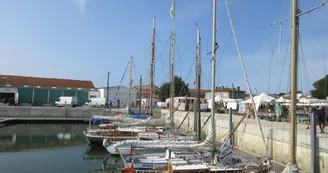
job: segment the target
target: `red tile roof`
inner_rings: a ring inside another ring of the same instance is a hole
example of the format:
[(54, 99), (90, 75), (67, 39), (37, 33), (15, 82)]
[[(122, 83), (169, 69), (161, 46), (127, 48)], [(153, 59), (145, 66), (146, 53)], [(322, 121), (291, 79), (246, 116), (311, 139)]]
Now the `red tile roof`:
[(46, 86), (65, 87), (84, 88), (95, 88), (92, 82), (91, 81), (79, 80), (64, 79), (50, 78), (31, 77), (23, 76), (2, 75), (0, 75), (0, 76), (0, 83), (2, 83), (14, 85), (23, 85), (42, 86)]

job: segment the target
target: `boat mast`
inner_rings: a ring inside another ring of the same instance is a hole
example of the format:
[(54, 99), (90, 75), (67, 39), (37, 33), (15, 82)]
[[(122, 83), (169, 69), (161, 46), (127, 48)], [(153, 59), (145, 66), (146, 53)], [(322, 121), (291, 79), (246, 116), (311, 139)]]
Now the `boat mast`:
[(213, 5), (212, 30), (212, 77), (211, 96), (211, 126), (213, 131), (211, 135), (215, 135), (212, 137), (212, 141), (211, 141), (214, 147), (213, 149), (212, 156), (211, 165), (214, 165), (216, 159), (215, 158), (215, 154), (214, 156), (216, 138), (215, 127), (215, 75), (216, 57), (216, 51), (217, 47), (216, 36), (216, 15), (217, 9), (216, 0), (213, 0)]
[(155, 28), (156, 22), (155, 24), (156, 19), (156, 16), (153, 16), (153, 24), (152, 43), (151, 42), (152, 47), (151, 61), (150, 66), (150, 114), (152, 117), (153, 113), (153, 94), (154, 78), (154, 66), (155, 50)]
[(200, 34), (200, 30), (201, 29), (197, 28), (197, 49), (196, 66), (196, 73), (197, 91), (197, 96), (195, 110), (196, 108), (196, 119), (193, 119), (198, 121), (194, 123), (197, 124), (197, 129), (196, 133), (197, 135), (198, 141), (201, 141), (201, 121), (200, 104), (200, 98), (201, 80), (201, 51)]
[(107, 86), (106, 99), (106, 103), (109, 109), (109, 84), (110, 76), (110, 72), (108, 72), (107, 81)]
[(175, 0), (173, 0), (172, 6), (170, 12), (172, 19), (172, 28), (170, 46), (170, 112), (171, 126), (173, 129), (174, 125), (174, 121), (173, 117), (174, 111), (174, 99), (175, 95), (174, 74), (174, 58), (175, 60), (174, 51), (175, 33)]
[(142, 100), (142, 75), (140, 75), (140, 79), (139, 92), (139, 103), (140, 101), (139, 106), (139, 115), (141, 115)]
[(129, 76), (129, 83), (128, 98), (128, 107), (127, 105), (128, 109), (129, 109), (131, 105), (131, 96), (132, 82), (132, 58), (133, 58), (131, 55), (130, 60), (130, 64), (129, 62), (130, 67)]
[(297, 88), (297, 69), (298, 49), (298, 28), (299, 24), (298, 17), (298, 0), (292, 0), (291, 29), (291, 108), (290, 117), (291, 121), (290, 126), (290, 164), (292, 165), (296, 165), (296, 104), (297, 100), (296, 96)]

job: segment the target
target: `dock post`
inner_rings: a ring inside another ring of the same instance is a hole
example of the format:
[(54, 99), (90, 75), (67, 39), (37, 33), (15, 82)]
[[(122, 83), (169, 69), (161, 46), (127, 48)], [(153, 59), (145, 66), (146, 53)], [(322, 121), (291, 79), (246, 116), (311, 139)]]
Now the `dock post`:
[(316, 127), (317, 123), (316, 116), (314, 113), (310, 113), (310, 133), (311, 149), (311, 172), (317, 172), (317, 167), (318, 163), (317, 158), (317, 134)]
[[(229, 132), (231, 133), (233, 129), (232, 113), (232, 108), (229, 108)], [(233, 145), (233, 142), (231, 137), (230, 141), (230, 145)]]

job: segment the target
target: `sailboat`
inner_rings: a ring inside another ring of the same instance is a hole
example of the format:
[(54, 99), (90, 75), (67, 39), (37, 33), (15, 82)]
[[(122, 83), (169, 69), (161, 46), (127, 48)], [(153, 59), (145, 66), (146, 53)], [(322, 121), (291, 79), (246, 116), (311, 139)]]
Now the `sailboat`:
[[(132, 140), (132, 144), (134, 142), (144, 143), (155, 145), (159, 145), (164, 143), (169, 144), (167, 143), (178, 145), (189, 143), (198, 143), (195, 141), (190, 141), (190, 136), (193, 136), (193, 134), (184, 133), (180, 133), (176, 130), (175, 133), (168, 133), (168, 130), (172, 131), (173, 126), (171, 126), (173, 119), (169, 120), (163, 119), (154, 119), (150, 120), (145, 120), (137, 122), (130, 122), (126, 124), (120, 123), (114, 123), (100, 126), (116, 126), (114, 125), (121, 126), (162, 126), (163, 130), (161, 131), (158, 127), (157, 135), (159, 140), (155, 140), (151, 141), (147, 140), (146, 141), (138, 139), (136, 140)], [(113, 143), (109, 142), (105, 138), (103, 145), (109, 153), (114, 154), (129, 154), (132, 149), (131, 144), (130, 146), (131, 141), (125, 141)], [(152, 96), (153, 76), (154, 78), (153, 72), (155, 44), (155, 15), (153, 18), (153, 33), (152, 48), (151, 71), (151, 82), (150, 87), (151, 85), (150, 100), (151, 104), (150, 105), (150, 111), (152, 115)], [(142, 136), (154, 135), (155, 134), (152, 132), (139, 133)], [(140, 147), (143, 149), (145, 147)], [(140, 149), (139, 147), (135, 149)], [(165, 149), (162, 150), (165, 151)]]
[[(130, 144), (137, 147), (141, 147), (157, 149), (166, 149), (167, 151), (164, 157), (148, 157), (141, 159), (143, 156), (138, 157), (134, 156), (128, 156), (123, 160), (127, 167), (132, 167), (136, 165), (146, 165), (152, 163), (153, 168), (165, 164), (163, 165), (169, 164), (173, 168), (173, 172), (200, 172), (198, 171), (207, 172), (226, 172), (231, 171), (236, 172), (240, 172), (243, 170), (237, 166), (233, 165), (220, 165), (216, 164), (217, 156), (219, 149), (216, 148), (215, 129), (215, 122), (214, 109), (212, 109), (211, 123), (211, 127), (209, 133), (207, 137), (203, 142), (194, 144), (184, 144), (166, 143), (156, 144), (151, 141), (147, 144), (146, 142), (140, 141), (126, 141), (125, 144)], [(215, 74), (215, 58), (217, 46), (216, 39), (216, 0), (213, 0), (213, 25), (212, 58), (212, 107), (214, 107)], [(174, 23), (175, 0), (173, 0), (173, 4), (171, 10), (171, 15)], [(187, 150), (190, 153), (180, 155), (177, 153), (182, 153)], [(121, 145), (116, 143), (115, 147), (119, 147)], [(143, 167), (139, 169), (148, 169)], [(132, 160), (134, 161), (129, 162), (127, 160)], [(210, 160), (211, 164), (207, 164)], [(136, 160), (132, 159), (137, 158)], [(171, 71), (172, 74), (172, 68)]]
[[(116, 121), (124, 122), (125, 127), (119, 127), (120, 123), (106, 124), (101, 124), (99, 129), (93, 129), (89, 128), (87, 131), (83, 131), (86, 137), (89, 144), (96, 145), (103, 145), (104, 139), (108, 139), (106, 141), (110, 141), (111, 143), (117, 141), (131, 139), (138, 139), (142, 138), (150, 140), (151, 139), (158, 139), (157, 130), (156, 128), (136, 127), (131, 125), (127, 126), (129, 122), (135, 125), (139, 125), (137, 124), (145, 121), (138, 119), (132, 118), (127, 115), (120, 115), (118, 116), (94, 116), (93, 118), (101, 120), (106, 120), (111, 122)], [(132, 56), (129, 61), (130, 69), (129, 86), (128, 105), (127, 110), (131, 109), (130, 108), (131, 102), (131, 98), (132, 78), (131, 80), (132, 74)], [(164, 125), (162, 121), (155, 120), (151, 123), (157, 124)], [(147, 132), (147, 135), (139, 134), (143, 132)], [(149, 133), (153, 131), (155, 133)]]

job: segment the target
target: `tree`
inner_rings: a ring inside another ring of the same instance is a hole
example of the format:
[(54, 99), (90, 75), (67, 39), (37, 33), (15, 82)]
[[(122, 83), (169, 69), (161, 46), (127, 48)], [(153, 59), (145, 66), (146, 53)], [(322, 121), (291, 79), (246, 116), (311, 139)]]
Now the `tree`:
[(327, 83), (325, 86), (325, 84), (328, 78), (328, 76), (327, 74), (325, 78), (322, 78), (314, 82), (313, 85), (314, 89), (312, 90), (311, 91), (312, 96), (317, 98), (320, 99), (326, 99), (326, 96), (325, 95), (328, 88), (328, 87)]
[[(175, 76), (174, 80), (175, 96), (185, 96), (189, 94), (189, 88), (188, 84), (185, 83), (185, 81), (183, 81), (181, 77), (177, 76)], [(165, 82), (160, 88), (160, 98), (163, 102), (168, 98), (170, 97), (170, 86), (171, 82)]]
[(280, 97), (286, 95), (286, 93), (279, 93), (278, 96)]

